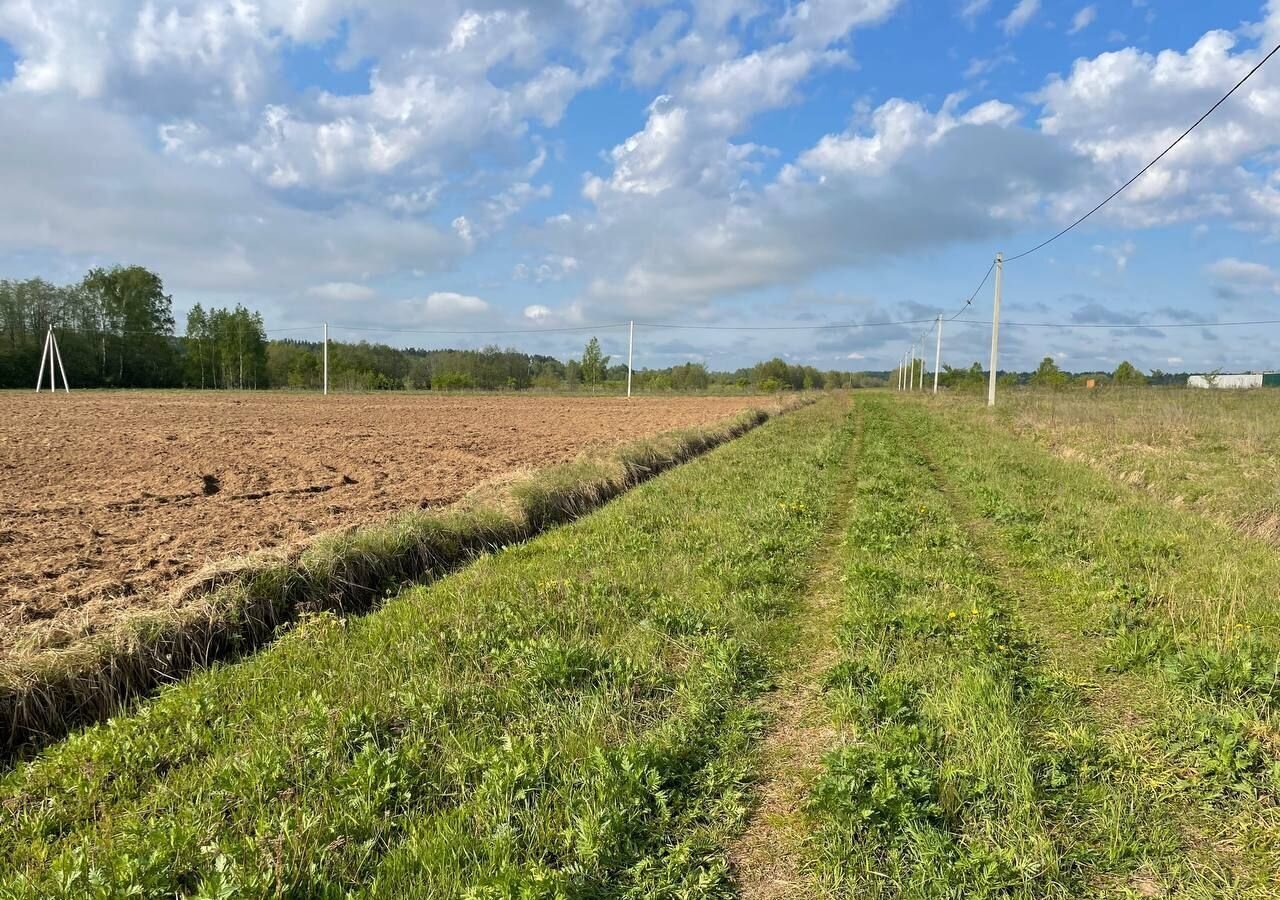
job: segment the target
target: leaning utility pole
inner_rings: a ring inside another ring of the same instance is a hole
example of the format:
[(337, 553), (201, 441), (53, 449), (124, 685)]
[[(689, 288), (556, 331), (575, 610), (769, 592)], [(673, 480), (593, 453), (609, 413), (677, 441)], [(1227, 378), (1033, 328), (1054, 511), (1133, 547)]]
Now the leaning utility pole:
[(943, 319), (939, 314), (937, 321), (937, 336), (935, 356), (935, 366), (933, 382), (933, 392), (936, 396), (938, 392), (938, 382), (940, 367), (940, 355), (942, 339)]
[(994, 407), (996, 400), (996, 393), (998, 358), (999, 321), (1002, 291), (1003, 253), (997, 253), (995, 263), (995, 280), (991, 346), (989, 386), (988, 393), (988, 407)]

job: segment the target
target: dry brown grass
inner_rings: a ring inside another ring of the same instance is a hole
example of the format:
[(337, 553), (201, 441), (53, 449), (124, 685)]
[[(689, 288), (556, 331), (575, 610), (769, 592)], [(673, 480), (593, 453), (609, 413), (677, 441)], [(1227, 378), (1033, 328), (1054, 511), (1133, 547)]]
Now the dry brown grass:
[(1280, 391), (1265, 389), (1246, 391), (1200, 391), (1184, 389), (1143, 388), (1089, 392), (1020, 390), (1004, 392), (995, 416), (1015, 431), (1032, 438), (1065, 459), (1084, 462), (1126, 484), (1141, 487), (1162, 500), (1193, 509), (1249, 535), (1280, 545)]

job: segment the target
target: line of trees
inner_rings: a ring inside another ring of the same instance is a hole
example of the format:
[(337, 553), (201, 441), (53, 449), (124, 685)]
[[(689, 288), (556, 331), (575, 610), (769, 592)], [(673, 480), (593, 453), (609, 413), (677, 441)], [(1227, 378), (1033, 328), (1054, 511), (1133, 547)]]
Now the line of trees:
[[(1148, 376), (1127, 360), (1122, 362), (1111, 372), (1095, 371), (1074, 373), (1063, 371), (1052, 357), (1045, 357), (1034, 371), (1028, 373), (1000, 372), (996, 382), (1002, 386), (1026, 385), (1040, 388), (1061, 389), (1073, 386), (1086, 386), (1091, 380), (1096, 385), (1129, 386), (1186, 384), (1188, 373), (1166, 373), (1156, 368)], [(945, 365), (939, 376), (939, 385), (952, 389), (978, 391), (986, 389), (989, 374), (980, 362), (975, 362), (968, 368), (955, 368)]]
[(270, 386), (267, 365), (267, 341), (263, 318), (239, 304), (233, 309), (212, 308), (207, 312), (197, 303), (188, 314), (184, 344), (185, 358), (184, 382), (188, 386), (203, 388), (226, 388), (253, 389)]
[(180, 353), (173, 337), (172, 301), (158, 276), (140, 266), (92, 269), (77, 285), (59, 286), (41, 279), (0, 280), (0, 387), (27, 386), (33, 382), (47, 330), (51, 326), (57, 330), (60, 350), (68, 372), (74, 372), (77, 385), (88, 387), (164, 387), (181, 382)]
[[(158, 275), (140, 266), (91, 269), (78, 284), (59, 286), (42, 279), (0, 280), (0, 388), (28, 388), (34, 381), (47, 329), (54, 327), (66, 368), (75, 386), (93, 388), (320, 389), (323, 347), (319, 342), (268, 339), (261, 314), (238, 304), (233, 308), (207, 308), (197, 304), (187, 314), (184, 334), (176, 335), (171, 299)], [(621, 390), (627, 379), (627, 366), (614, 363), (592, 336), (580, 357), (565, 361), (493, 345), (479, 350), (394, 348), (383, 344), (329, 342), (330, 387), (336, 390)], [(879, 381), (849, 373), (821, 371), (775, 358), (748, 368), (719, 373), (698, 362), (633, 372), (633, 385), (640, 391), (779, 390), (862, 386)]]
[[(77, 284), (58, 286), (42, 279), (0, 280), (0, 387), (28, 387), (36, 373), (47, 329), (55, 328), (66, 368), (76, 386), (117, 388), (178, 387), (221, 389), (320, 388), (323, 346), (317, 341), (268, 340), (262, 316), (240, 304), (232, 308), (191, 308), (183, 336), (176, 336), (171, 299), (158, 275), (140, 266), (91, 269)], [(618, 390), (626, 383), (627, 369), (604, 354), (597, 338), (590, 338), (580, 358), (566, 360), (492, 346), (477, 350), (431, 350), (394, 348), (384, 344), (330, 342), (330, 386), (337, 390)], [(825, 371), (776, 358), (730, 372), (716, 372), (697, 362), (633, 373), (633, 385), (640, 391), (773, 391), (863, 387), (896, 383), (896, 370), (886, 375)], [(1067, 373), (1049, 356), (1031, 373), (1001, 372), (1001, 384), (1059, 388), (1089, 382), (1118, 385), (1185, 384), (1187, 376), (1154, 370), (1147, 376), (1126, 360), (1112, 372)], [(980, 362), (964, 369), (945, 366), (938, 380), (948, 389), (983, 390), (987, 376)]]
[[(183, 337), (176, 335), (171, 300), (159, 275), (140, 266), (91, 269), (78, 283), (59, 286), (42, 279), (0, 280), (0, 388), (29, 387), (36, 373), (47, 329), (55, 328), (65, 366), (75, 386), (112, 388), (177, 387), (228, 389), (293, 388), (319, 389), (322, 378), (322, 345), (318, 342), (268, 339), (261, 314), (238, 304), (233, 308), (191, 308)], [(618, 389), (626, 382), (627, 368), (604, 354), (597, 338), (591, 337), (580, 358), (567, 360), (492, 346), (477, 350), (430, 350), (394, 348), (384, 344), (330, 342), (330, 387), (339, 390), (431, 390)], [(716, 372), (697, 362), (632, 373), (635, 388), (646, 391), (758, 390), (763, 392), (876, 386), (896, 383), (897, 369), (883, 375), (820, 370), (776, 358), (730, 372)], [(1047, 357), (1030, 373), (1001, 372), (1001, 384), (1062, 388), (1073, 384), (1156, 385), (1186, 384), (1188, 374), (1154, 370), (1147, 376), (1126, 360), (1112, 372), (1064, 373), (1052, 357)], [(964, 369), (944, 366), (938, 382), (951, 389), (981, 390), (987, 377), (980, 362)]]
[[(34, 380), (47, 329), (54, 327), (66, 368), (75, 386), (97, 388), (146, 388), (185, 387), (207, 389), (320, 388), (323, 346), (318, 342), (268, 339), (261, 314), (240, 305), (230, 308), (192, 307), (186, 318), (184, 335), (176, 335), (171, 299), (159, 275), (140, 266), (90, 270), (77, 284), (60, 286), (41, 279), (0, 280), (0, 388), (29, 387)], [(628, 369), (603, 353), (599, 341), (592, 336), (580, 357), (562, 362), (556, 358), (492, 346), (477, 350), (430, 350), (394, 348), (383, 344), (330, 342), (329, 350), (330, 386), (337, 390), (527, 390), (618, 390), (625, 384)], [(715, 372), (698, 362), (633, 372), (633, 386), (644, 391), (760, 390), (764, 392), (866, 386), (884, 382), (871, 376), (820, 370), (776, 358), (730, 372)]]
[[(331, 342), (329, 346), (330, 386), (337, 390), (458, 390), (462, 389), (519, 390), (537, 386), (558, 386), (565, 380), (566, 366), (552, 357), (526, 354), (516, 350), (492, 346), (477, 350), (430, 350), (394, 348), (383, 344)], [(275, 340), (267, 343), (265, 348), (267, 381), (273, 387), (315, 389), (321, 386), (323, 345), (317, 341)]]
[[(627, 365), (614, 363), (593, 336), (579, 357), (562, 362), (556, 358), (492, 346), (477, 350), (430, 350), (393, 348), (383, 344), (331, 342), (329, 350), (330, 386), (337, 390), (551, 390), (618, 391), (626, 385)], [(883, 383), (883, 379), (849, 373), (825, 372), (776, 359), (730, 372), (713, 372), (702, 363), (690, 362), (666, 368), (635, 370), (632, 385), (640, 391), (691, 391), (756, 389), (764, 392), (862, 386)], [(317, 390), (322, 380), (322, 345), (318, 342), (279, 340), (266, 342), (266, 382), (272, 386)]]

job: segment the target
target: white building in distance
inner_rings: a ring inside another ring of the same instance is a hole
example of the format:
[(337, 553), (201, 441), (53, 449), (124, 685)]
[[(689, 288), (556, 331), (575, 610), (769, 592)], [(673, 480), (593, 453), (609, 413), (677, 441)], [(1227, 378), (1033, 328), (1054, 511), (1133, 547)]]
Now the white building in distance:
[(1192, 388), (1211, 389), (1245, 389), (1265, 387), (1280, 387), (1280, 373), (1219, 373), (1207, 375), (1192, 375), (1188, 377), (1187, 386)]

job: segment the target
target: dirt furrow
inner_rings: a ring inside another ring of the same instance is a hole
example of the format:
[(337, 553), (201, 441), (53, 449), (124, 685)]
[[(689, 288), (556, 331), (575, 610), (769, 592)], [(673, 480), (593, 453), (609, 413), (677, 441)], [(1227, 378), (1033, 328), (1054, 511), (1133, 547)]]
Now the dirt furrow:
[(810, 826), (803, 813), (803, 801), (811, 782), (821, 768), (823, 755), (834, 745), (837, 734), (822, 696), (821, 675), (837, 662), (836, 629), (840, 615), (841, 549), (855, 500), (856, 462), (861, 444), (861, 422), (845, 456), (824, 538), (815, 553), (811, 579), (803, 606), (796, 614), (791, 666), (776, 688), (759, 703), (770, 725), (761, 746), (759, 770), (764, 774), (758, 788), (756, 809), (729, 855), (743, 900), (800, 900), (817, 896), (805, 845)]

